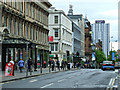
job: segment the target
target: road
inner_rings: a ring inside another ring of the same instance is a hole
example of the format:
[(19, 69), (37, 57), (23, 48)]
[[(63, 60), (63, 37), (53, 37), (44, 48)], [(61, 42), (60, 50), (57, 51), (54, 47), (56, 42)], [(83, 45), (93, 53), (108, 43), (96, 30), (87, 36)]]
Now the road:
[(14, 81), (3, 83), (2, 82), (2, 87), (5, 88), (98, 88), (95, 90), (98, 90), (99, 87), (101, 90), (106, 90), (107, 88), (112, 86), (115, 79), (117, 75), (115, 72), (116, 71), (103, 71), (100, 69), (82, 69), (80, 70), (69, 71), (54, 73), (48, 74), (40, 76), (28, 78)]

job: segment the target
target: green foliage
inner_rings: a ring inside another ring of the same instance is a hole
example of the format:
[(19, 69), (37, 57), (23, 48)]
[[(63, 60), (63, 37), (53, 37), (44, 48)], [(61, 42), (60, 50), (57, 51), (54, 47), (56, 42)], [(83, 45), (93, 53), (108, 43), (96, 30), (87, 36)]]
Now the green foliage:
[(105, 53), (104, 55), (103, 51), (99, 50), (95, 50), (95, 55), (97, 63), (98, 64), (99, 64), (106, 60)]
[(107, 60), (112, 61), (112, 52), (116, 52), (115, 53), (116, 60), (113, 60), (113, 62), (117, 62), (120, 61), (117, 57), (118, 55), (116, 51), (114, 50), (115, 51), (110, 51), (108, 56)]

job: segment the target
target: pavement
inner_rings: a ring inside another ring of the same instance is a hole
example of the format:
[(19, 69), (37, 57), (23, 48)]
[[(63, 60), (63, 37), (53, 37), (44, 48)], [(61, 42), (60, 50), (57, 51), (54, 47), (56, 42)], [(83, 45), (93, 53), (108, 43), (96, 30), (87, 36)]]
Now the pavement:
[[(40, 68), (36, 70), (38, 71), (34, 71), (34, 69), (32, 73), (31, 71), (31, 75), (29, 71), (27, 77), (26, 74), (26, 70), (25, 69), (21, 70), (24, 72), (20, 73), (19, 70), (15, 70), (14, 72), (14, 76), (5, 76), (5, 72), (3, 70), (2, 73), (0, 76), (0, 79), (1, 79), (3, 80), (0, 80), (0, 82), (1, 83), (10, 81), (17, 80), (25, 78), (34, 77), (35, 76), (44, 75), (50, 73), (54, 73), (59, 72), (59, 71), (56, 67), (56, 70), (55, 68), (53, 72), (51, 68), (49, 73), (49, 68), (48, 67), (46, 68), (42, 68), (42, 74)], [(60, 71), (66, 71), (65, 70), (61, 70), (60, 68)], [(73, 68), (70, 69), (73, 70)]]
[(120, 90), (120, 68), (118, 71), (118, 90)]

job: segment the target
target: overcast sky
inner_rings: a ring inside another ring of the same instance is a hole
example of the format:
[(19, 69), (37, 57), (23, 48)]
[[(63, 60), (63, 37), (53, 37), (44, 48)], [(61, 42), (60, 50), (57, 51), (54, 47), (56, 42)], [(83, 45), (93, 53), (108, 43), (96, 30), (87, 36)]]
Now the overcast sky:
[(118, 1), (120, 0), (49, 0), (49, 2), (54, 6), (52, 7), (56, 7), (56, 9), (63, 10), (67, 15), (69, 8), (69, 4), (73, 5), (73, 13), (76, 14), (83, 14), (84, 18), (87, 13), (87, 16), (90, 22), (93, 23), (96, 21), (94, 20), (100, 20), (98, 19), (103, 20), (103, 19), (107, 22), (105, 23), (110, 23), (110, 33), (111, 31), (110, 35), (113, 36), (112, 42), (113, 41), (118, 39)]

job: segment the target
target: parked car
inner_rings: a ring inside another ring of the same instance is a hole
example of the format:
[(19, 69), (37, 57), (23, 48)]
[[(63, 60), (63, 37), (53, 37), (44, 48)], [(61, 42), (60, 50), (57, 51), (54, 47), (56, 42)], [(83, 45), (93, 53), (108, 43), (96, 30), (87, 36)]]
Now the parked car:
[(115, 68), (114, 65), (112, 61), (103, 61), (102, 68), (103, 72), (105, 70), (113, 70), (114, 72)]
[(115, 69), (120, 69), (120, 62), (115, 62)]

